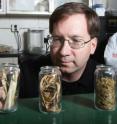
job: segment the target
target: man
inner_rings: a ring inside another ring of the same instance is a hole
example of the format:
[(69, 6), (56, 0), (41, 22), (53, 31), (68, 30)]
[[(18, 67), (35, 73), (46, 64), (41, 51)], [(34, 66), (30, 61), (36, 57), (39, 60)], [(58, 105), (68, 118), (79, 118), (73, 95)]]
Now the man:
[(90, 57), (95, 51), (97, 46), (97, 42), (98, 42), (97, 38), (99, 34), (99, 19), (96, 13), (91, 9), (82, 3), (78, 3), (72, 2), (71, 3), (67, 3), (55, 9), (55, 10), (50, 17), (49, 24), (49, 30), (51, 35), (48, 37), (50, 45), (50, 55), (42, 57), (40, 57), (38, 61), (37, 60), (35, 64), (33, 61), (30, 62), (28, 67), (31, 69), (29, 74), (27, 78), (22, 75), (23, 76), (22, 81), (28, 84), (27, 85), (25, 84), (24, 92), (22, 90), (22, 94), (26, 91), (28, 93), (24, 95), (30, 96), (34, 96), (38, 95), (38, 77), (39, 69), (41, 66), (48, 65), (56, 65), (60, 67), (60, 70), (62, 74), (62, 90), (63, 94), (67, 94), (84, 93), (93, 92), (94, 77), (94, 73), (97, 63), (93, 60), (90, 59)]

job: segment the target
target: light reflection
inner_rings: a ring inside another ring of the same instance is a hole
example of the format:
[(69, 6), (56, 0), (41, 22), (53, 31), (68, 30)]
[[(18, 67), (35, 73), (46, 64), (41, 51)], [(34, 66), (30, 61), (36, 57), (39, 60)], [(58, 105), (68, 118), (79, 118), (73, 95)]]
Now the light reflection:
[(108, 116), (108, 124), (112, 124), (112, 115), (110, 113)]

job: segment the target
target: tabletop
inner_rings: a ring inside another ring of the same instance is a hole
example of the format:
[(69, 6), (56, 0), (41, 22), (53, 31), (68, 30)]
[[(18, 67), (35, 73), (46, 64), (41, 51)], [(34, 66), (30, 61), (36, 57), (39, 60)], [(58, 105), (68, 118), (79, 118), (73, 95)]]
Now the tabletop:
[(94, 94), (80, 94), (76, 95), (72, 95), (64, 96), (62, 98), (62, 111), (58, 114), (45, 114), (40, 112), (38, 102), (39, 104), (39, 98), (35, 98), (19, 99), (18, 104), (18, 108), (16, 112), (8, 113), (0, 113), (0, 124), (27, 124), (25, 123), (32, 124), (73, 124), (100, 124), (117, 124), (117, 112), (116, 108), (114, 111), (103, 111), (97, 110), (94, 106)]

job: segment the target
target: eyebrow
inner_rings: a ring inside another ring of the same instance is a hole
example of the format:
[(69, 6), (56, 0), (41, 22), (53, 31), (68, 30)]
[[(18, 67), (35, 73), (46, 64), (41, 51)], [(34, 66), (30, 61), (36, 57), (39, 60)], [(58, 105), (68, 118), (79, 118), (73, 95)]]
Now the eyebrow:
[(52, 36), (52, 37), (63, 38), (63, 36), (53, 35)]
[(81, 36), (76, 35), (72, 35), (68, 37), (72, 38), (76, 38), (83, 39), (83, 37)]
[[(75, 37), (84, 38), (82, 36), (76, 35), (70, 35), (67, 37)], [(51, 35), (54, 37), (60, 37), (64, 38), (64, 36), (60, 35)]]

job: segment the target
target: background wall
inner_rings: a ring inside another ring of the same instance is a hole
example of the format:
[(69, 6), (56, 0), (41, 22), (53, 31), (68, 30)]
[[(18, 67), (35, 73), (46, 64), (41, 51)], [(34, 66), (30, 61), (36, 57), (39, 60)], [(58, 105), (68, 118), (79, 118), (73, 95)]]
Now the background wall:
[(16, 49), (17, 47), (16, 38), (15, 40), (14, 34), (15, 33), (11, 32), (11, 26), (17, 25), (17, 28), (20, 34), (22, 43), (22, 48), (23, 50), (23, 45), (25, 41), (24, 42), (24, 38), (23, 35), (25, 31), (26, 33), (28, 29), (40, 29), (44, 30), (44, 35), (45, 37), (48, 33), (48, 18), (50, 17), (46, 16), (48, 17), (31, 16), (25, 16), (27, 15), (20, 16), (22, 15), (18, 16), (13, 15), (9, 16), (0, 16), (0, 44), (6, 44), (11, 46)]
[(113, 10), (117, 11), (117, 0), (106, 0), (107, 4), (107, 9), (109, 10)]

